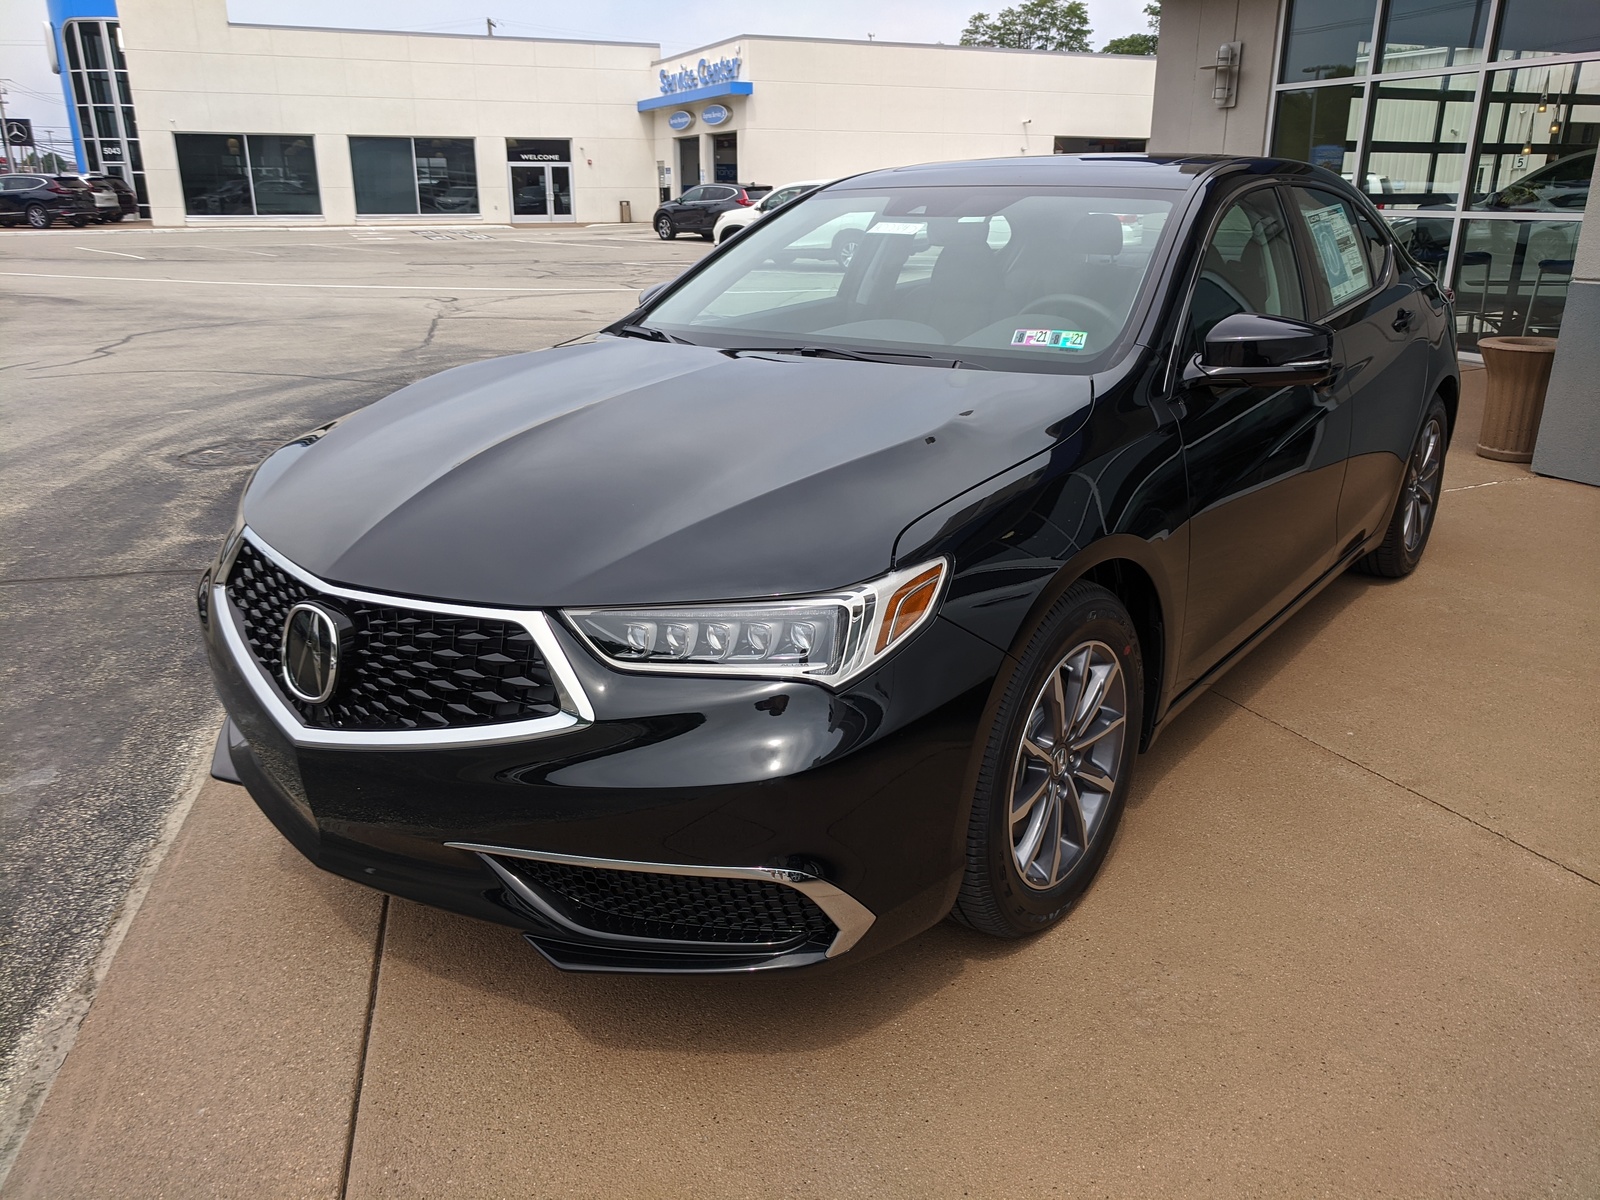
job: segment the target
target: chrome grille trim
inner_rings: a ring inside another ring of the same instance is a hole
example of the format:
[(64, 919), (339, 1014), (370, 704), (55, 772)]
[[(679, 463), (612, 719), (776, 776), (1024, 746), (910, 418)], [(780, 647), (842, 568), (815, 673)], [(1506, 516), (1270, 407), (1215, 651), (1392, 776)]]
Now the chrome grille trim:
[(421, 749), (492, 745), (554, 735), (595, 721), (594, 711), (544, 612), (441, 603), (356, 590), (329, 583), (294, 564), (246, 527), (239, 536), (282, 570), (318, 592), (353, 601), (458, 616), (497, 620), (521, 626), (533, 638), (556, 684), (563, 712), (535, 719), (441, 729), (395, 730), (337, 730), (308, 726), (281, 695), (249, 647), (239, 617), (226, 594), (226, 581), (238, 546), (230, 547), (224, 567), (212, 581), (211, 611), (230, 654), (247, 686), (281, 731), (296, 745), (364, 749)]
[(824, 957), (833, 958), (852, 948), (862, 938), (877, 918), (872, 912), (834, 884), (804, 872), (772, 867), (733, 867), (654, 863), (587, 857), (501, 846), (451, 841), (444, 845), (478, 855), (503, 883), (542, 914), (577, 933), (596, 940), (705, 948), (705, 943), (669, 943), (664, 939), (643, 939), (611, 934), (576, 925), (554, 910), (533, 888), (494, 861), (494, 855), (608, 870), (755, 880), (790, 887), (810, 898), (839, 929)]

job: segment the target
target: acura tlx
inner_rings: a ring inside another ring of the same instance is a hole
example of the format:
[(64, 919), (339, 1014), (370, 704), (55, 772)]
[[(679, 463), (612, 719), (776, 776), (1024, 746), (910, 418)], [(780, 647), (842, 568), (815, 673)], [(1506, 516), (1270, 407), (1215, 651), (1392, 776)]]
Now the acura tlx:
[[(475, 363), (427, 379), (275, 451), (255, 472), (197, 600), (216, 685), (228, 712), (212, 771), (242, 784), (284, 835), (317, 865), (387, 892), (508, 924), (562, 969), (691, 973), (802, 967), (887, 948), (947, 917), (1007, 939), (1044, 931), (1070, 911), (1106, 858), (1141, 752), (1202, 691), (1341, 571), (1405, 576), (1419, 564), (1433, 524), (1459, 385), (1450, 294), (1397, 243), (1368, 201), (1331, 172), (1270, 159), (1054, 156), (888, 169), (835, 182), (767, 215), (601, 331), (552, 349)], [(814, 255), (840, 229), (855, 231), (851, 255)]]

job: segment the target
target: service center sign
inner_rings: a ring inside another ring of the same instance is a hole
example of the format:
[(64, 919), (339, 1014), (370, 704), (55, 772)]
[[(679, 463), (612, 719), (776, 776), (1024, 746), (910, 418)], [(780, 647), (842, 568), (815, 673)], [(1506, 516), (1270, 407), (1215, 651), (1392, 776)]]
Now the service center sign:
[(742, 58), (723, 58), (713, 62), (703, 58), (693, 67), (682, 66), (676, 71), (661, 70), (659, 74), (662, 94), (673, 94), (712, 86), (716, 84), (738, 80), (742, 63)]

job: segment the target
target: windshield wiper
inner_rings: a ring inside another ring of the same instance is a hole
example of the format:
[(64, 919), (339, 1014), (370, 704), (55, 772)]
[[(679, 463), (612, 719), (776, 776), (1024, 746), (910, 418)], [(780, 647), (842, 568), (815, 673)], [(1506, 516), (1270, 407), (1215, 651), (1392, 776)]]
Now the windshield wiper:
[(661, 342), (684, 344), (695, 344), (686, 339), (677, 337), (657, 328), (636, 324), (628, 324), (619, 327), (616, 332), (618, 336), (626, 336)]
[(957, 358), (935, 356), (918, 352), (895, 350), (874, 351), (849, 349), (823, 345), (791, 345), (766, 347), (736, 347), (724, 351), (730, 355), (753, 354), (785, 354), (806, 357), (834, 358), (867, 362), (901, 362), (911, 360), (907, 365), (923, 365), (959, 368), (974, 366)]

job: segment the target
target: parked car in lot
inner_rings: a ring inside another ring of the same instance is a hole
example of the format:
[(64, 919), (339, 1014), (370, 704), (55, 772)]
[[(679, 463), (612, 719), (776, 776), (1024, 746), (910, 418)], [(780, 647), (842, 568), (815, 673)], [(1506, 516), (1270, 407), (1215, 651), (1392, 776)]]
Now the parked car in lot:
[[(1434, 521), (1460, 382), (1448, 298), (1394, 241), (1368, 200), (1325, 169), (1273, 159), (1048, 156), (889, 169), (838, 182), (778, 210), (597, 333), (546, 351), (478, 362), (425, 379), (279, 449), (258, 468), (197, 598), (214, 679), (228, 714), (212, 770), (242, 783), (281, 832), (318, 866), (386, 891), (512, 926), (562, 969), (690, 973), (802, 967), (887, 948), (949, 916), (1003, 939), (1047, 930), (1068, 912), (1104, 862), (1141, 752), (1212, 683), (1347, 568), (1398, 578), (1418, 567)], [(780, 264), (843, 220), (863, 224), (854, 252), (801, 273)]]
[(75, 176), (16, 173), (0, 175), (0, 222), (9, 225), (23, 222), (35, 228), (45, 228), (58, 219), (80, 227), (95, 219), (98, 211), (89, 185)]
[(115, 223), (129, 216), (138, 217), (138, 204), (136, 192), (120, 175), (102, 174), (90, 174), (83, 177), (89, 183), (109, 189), (116, 198), (116, 210), (107, 212), (107, 206), (100, 204), (97, 191), (97, 210), (103, 220)]
[(755, 204), (748, 206), (736, 206), (723, 212), (717, 217), (713, 230), (713, 241), (719, 244), (738, 230), (744, 228), (814, 188), (826, 185), (828, 180), (810, 180), (782, 185), (770, 191)]
[(106, 223), (121, 219), (121, 206), (118, 194), (114, 188), (102, 178), (97, 179), (87, 176), (78, 176), (89, 188), (94, 206), (94, 218), (97, 222)]
[(717, 218), (730, 209), (752, 206), (772, 189), (754, 184), (703, 184), (688, 189), (679, 198), (660, 204), (652, 219), (653, 226), (662, 240), (674, 239), (680, 233), (697, 233), (710, 240)]

